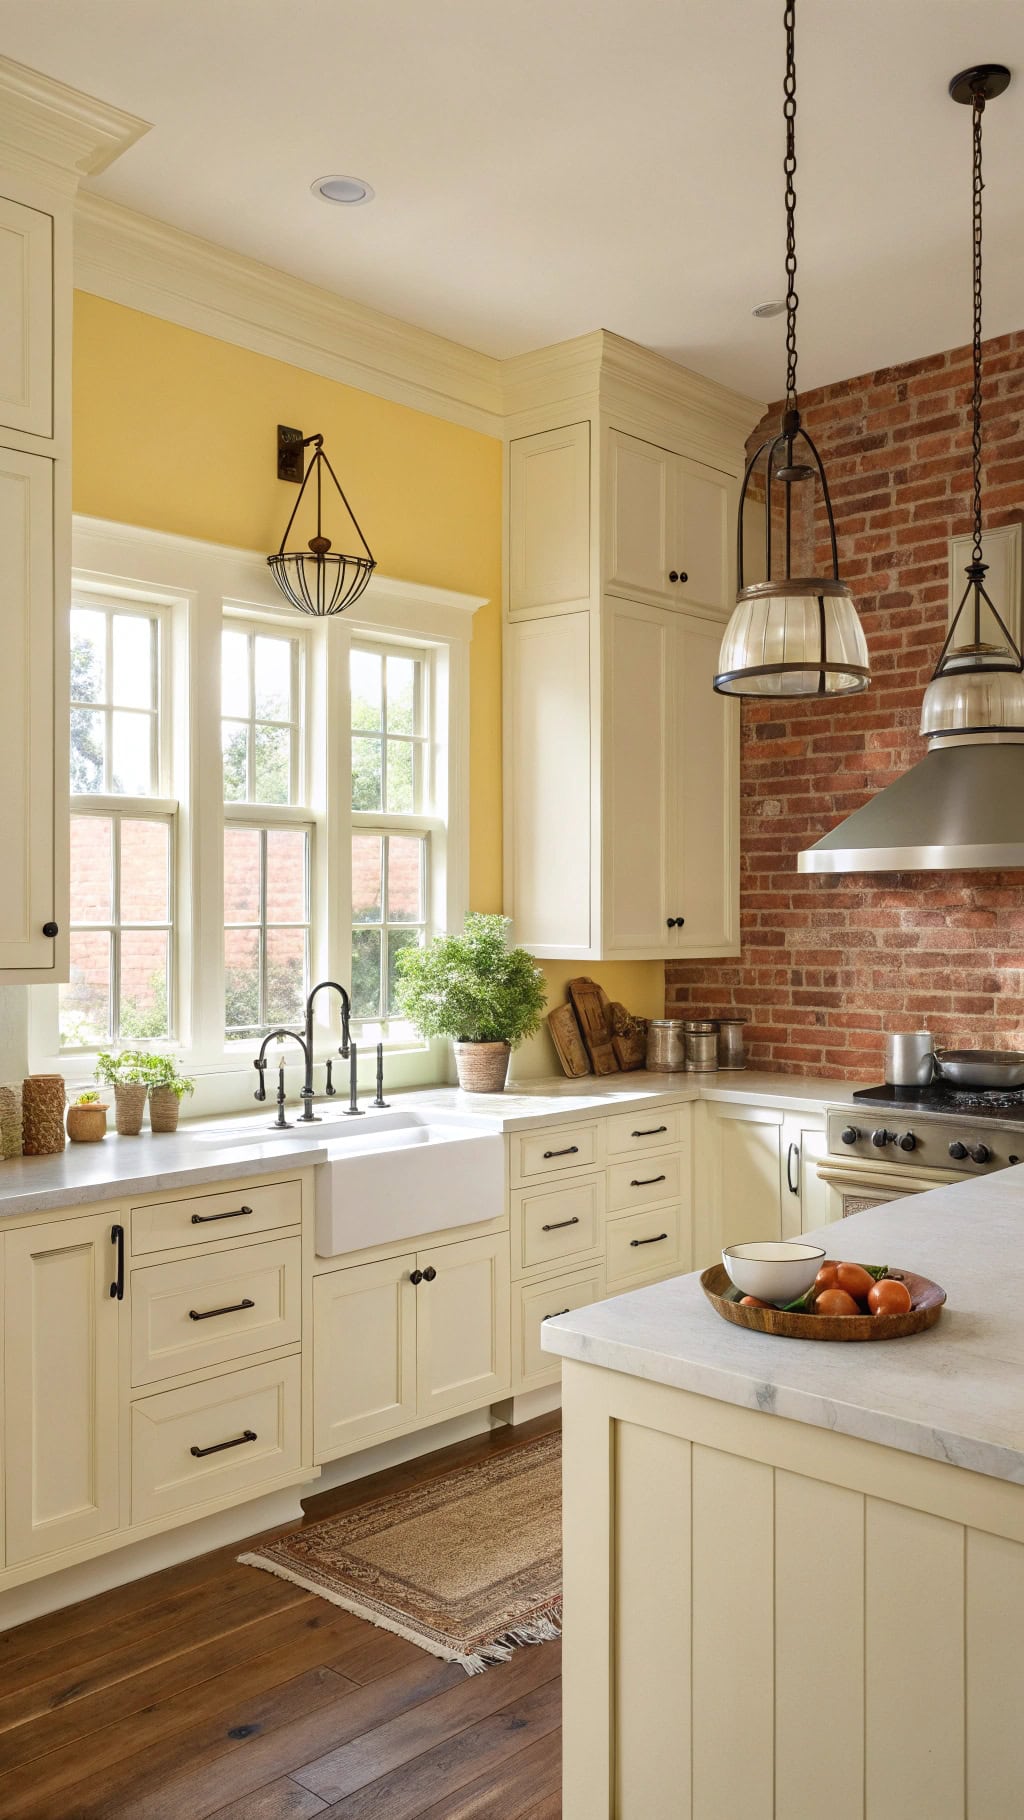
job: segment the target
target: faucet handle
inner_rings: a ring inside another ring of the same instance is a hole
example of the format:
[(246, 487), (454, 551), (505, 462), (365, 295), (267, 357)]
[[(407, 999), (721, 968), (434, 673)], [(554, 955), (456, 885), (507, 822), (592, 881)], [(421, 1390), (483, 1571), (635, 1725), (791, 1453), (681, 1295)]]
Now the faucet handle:
[(264, 1058), (254, 1059), (253, 1065), (259, 1074), (259, 1085), (253, 1096), (257, 1102), (264, 1102), (266, 1098), (266, 1089), (265, 1076), (266, 1062)]

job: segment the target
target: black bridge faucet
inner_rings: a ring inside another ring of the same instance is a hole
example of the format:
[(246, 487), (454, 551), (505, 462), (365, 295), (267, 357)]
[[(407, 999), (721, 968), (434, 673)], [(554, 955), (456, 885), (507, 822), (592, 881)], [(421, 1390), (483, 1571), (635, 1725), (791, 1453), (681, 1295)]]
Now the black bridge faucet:
[[(347, 1060), (355, 1051), (350, 1032), (351, 1003), (348, 991), (336, 981), (325, 980), (314, 986), (308, 995), (305, 1006), (305, 1035), (281, 1027), (270, 1032), (264, 1039), (254, 1065), (259, 1075), (259, 1085), (254, 1096), (259, 1103), (266, 1100), (265, 1070), (267, 1065), (266, 1054), (269, 1045), (276, 1040), (290, 1039), (298, 1043), (304, 1054), (304, 1082), (300, 1096), (304, 1103), (299, 1122), (319, 1122), (311, 1107), (316, 1094), (313, 1082), (314, 1054), (313, 1010), (315, 999), (322, 990), (330, 989), (338, 993), (341, 1001), (342, 1043), (339, 1054)], [(279, 1109), (279, 1123), (283, 1121), (283, 1114)]]

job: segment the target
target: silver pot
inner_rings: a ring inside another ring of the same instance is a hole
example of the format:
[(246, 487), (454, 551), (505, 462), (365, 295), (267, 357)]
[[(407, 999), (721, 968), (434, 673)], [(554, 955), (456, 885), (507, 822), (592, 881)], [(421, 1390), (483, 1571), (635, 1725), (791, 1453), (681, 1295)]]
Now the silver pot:
[(1011, 1090), (1024, 1086), (1024, 1053), (1008, 1051), (935, 1050), (935, 1058), (938, 1078), (955, 1087)]

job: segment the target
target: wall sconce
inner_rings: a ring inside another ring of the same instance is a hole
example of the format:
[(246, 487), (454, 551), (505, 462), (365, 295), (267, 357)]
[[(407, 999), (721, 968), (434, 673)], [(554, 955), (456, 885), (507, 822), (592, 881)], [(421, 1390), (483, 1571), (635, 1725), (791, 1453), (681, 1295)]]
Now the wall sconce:
[[(278, 478), (302, 483), (277, 553), (268, 556), (267, 562), (282, 593), (294, 607), (310, 616), (329, 616), (344, 611), (355, 602), (367, 586), (376, 565), (354, 513), (323, 448), (323, 437), (319, 433), (303, 438), (300, 431), (278, 425)], [(362, 546), (363, 555), (335, 553), (331, 539), (324, 535), (322, 519), (324, 469), (329, 476)], [(288, 550), (286, 546), (305, 493), (315, 473), (316, 497), (316, 531), (304, 549)], [(303, 477), (301, 450), (311, 446), (315, 448)]]

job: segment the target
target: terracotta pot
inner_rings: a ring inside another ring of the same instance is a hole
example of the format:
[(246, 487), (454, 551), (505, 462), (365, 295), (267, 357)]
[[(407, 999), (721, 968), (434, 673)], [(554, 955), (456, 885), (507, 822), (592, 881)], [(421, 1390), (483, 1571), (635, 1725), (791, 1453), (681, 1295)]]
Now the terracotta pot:
[(115, 1083), (114, 1088), (116, 1130), (121, 1135), (136, 1135), (140, 1133), (147, 1100), (148, 1088), (145, 1083)]
[(67, 1109), (67, 1133), (72, 1142), (85, 1143), (101, 1141), (106, 1136), (106, 1120), (108, 1107), (105, 1103), (92, 1102), (85, 1104), (72, 1104)]
[(47, 1155), (61, 1153), (65, 1147), (64, 1111), (65, 1107), (65, 1085), (62, 1075), (33, 1075), (24, 1080), (22, 1094), (23, 1120), (23, 1147), (25, 1155)]
[(505, 1089), (512, 1046), (506, 1042), (457, 1042), (454, 1046), (459, 1086), (463, 1091), (481, 1093), (499, 1093)]
[(173, 1133), (178, 1127), (181, 1101), (169, 1086), (151, 1088), (149, 1093), (150, 1125), (153, 1133)]

